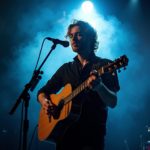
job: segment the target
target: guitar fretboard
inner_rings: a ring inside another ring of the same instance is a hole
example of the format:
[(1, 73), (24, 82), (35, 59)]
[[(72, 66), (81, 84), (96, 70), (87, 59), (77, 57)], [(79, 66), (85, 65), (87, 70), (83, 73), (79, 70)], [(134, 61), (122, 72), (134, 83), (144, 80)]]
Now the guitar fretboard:
[(81, 92), (87, 87), (87, 80), (85, 81), (79, 86), (74, 90), (73, 90), (71, 94), (64, 99), (65, 103), (65, 104), (69, 102), (76, 96)]
[[(69, 102), (76, 96), (80, 93), (86, 88), (87, 88), (88, 84), (87, 81), (88, 83), (88, 79), (86, 80), (81, 84), (74, 90), (73, 90), (71, 94), (67, 96), (64, 100), (64, 104), (67, 104)], [(103, 74), (104, 73), (103, 69), (104, 71), (104, 67), (102, 67), (96, 71), (98, 71), (98, 74), (99, 76)]]

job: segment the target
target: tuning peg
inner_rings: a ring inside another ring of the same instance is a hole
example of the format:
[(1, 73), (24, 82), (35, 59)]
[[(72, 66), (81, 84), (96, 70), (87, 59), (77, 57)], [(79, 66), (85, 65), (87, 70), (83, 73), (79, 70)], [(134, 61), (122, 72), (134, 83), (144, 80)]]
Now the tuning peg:
[(114, 67), (116, 70), (118, 66), (116, 65), (114, 65)]
[(115, 73), (113, 71), (112, 76), (115, 76)]

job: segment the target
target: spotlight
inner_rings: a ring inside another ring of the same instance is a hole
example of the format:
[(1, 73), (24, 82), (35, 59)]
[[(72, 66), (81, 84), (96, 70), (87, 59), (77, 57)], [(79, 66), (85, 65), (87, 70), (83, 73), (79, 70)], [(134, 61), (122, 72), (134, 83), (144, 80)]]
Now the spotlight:
[(132, 0), (130, 1), (134, 4), (138, 3), (138, 0)]
[(81, 7), (84, 12), (86, 13), (90, 13), (93, 9), (93, 3), (89, 0), (87, 0), (83, 2)]

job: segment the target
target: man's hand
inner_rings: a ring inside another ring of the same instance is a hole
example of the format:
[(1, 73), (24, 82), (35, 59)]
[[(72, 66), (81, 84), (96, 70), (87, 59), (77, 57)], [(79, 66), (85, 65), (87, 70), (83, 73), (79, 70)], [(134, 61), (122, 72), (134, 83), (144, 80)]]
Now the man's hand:
[(55, 105), (48, 99), (46, 98), (45, 97), (42, 93), (40, 96), (39, 94), (39, 101), (42, 106), (43, 110), (44, 108), (45, 113), (49, 115), (52, 114), (53, 114)]
[(95, 71), (93, 71), (90, 73), (90, 77), (88, 78), (87, 83), (89, 88), (95, 90), (96, 87), (100, 84), (102, 84), (102, 80), (101, 79), (98, 75), (97, 71), (93, 70)]
[(42, 106), (42, 108), (46, 114), (47, 114), (49, 118), (50, 118), (52, 115), (54, 119), (58, 119), (60, 115), (61, 109), (62, 109), (64, 104), (63, 101), (58, 104), (58, 106), (55, 105), (51, 100), (47, 99), (44, 93), (40, 93), (42, 94), (39, 94), (38, 99), (40, 103)]

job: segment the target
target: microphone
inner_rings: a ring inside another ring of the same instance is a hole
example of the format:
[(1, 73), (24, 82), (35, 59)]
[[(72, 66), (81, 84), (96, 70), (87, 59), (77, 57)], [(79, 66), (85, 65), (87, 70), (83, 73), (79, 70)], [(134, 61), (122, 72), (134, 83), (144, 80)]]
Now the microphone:
[(47, 40), (51, 41), (55, 44), (59, 44), (65, 47), (68, 47), (69, 46), (69, 42), (68, 41), (64, 41), (57, 39), (52, 38), (50, 37), (46, 37)]

